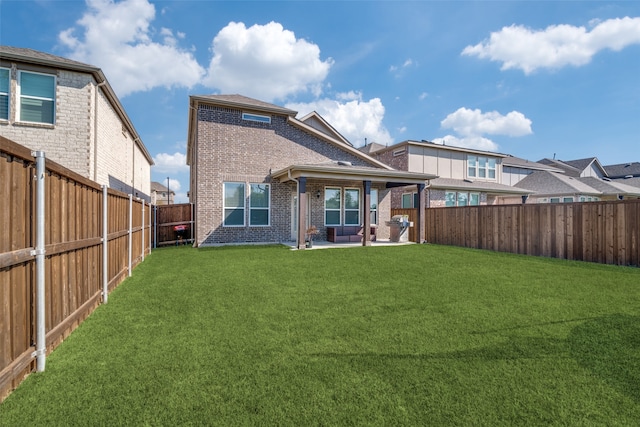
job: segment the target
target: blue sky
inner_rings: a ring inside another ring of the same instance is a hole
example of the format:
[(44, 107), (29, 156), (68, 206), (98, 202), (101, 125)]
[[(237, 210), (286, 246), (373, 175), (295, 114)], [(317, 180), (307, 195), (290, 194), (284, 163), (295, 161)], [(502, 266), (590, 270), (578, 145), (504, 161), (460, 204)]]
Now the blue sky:
[(151, 179), (165, 183), (168, 176), (181, 202), (188, 191), (188, 168), (184, 165), (189, 94), (238, 93), (291, 108), (303, 115), (315, 109), (357, 147), (366, 141), (390, 144), (409, 139), (431, 141), (506, 153), (532, 160), (550, 157), (567, 160), (596, 156), (604, 165), (640, 160), (640, 2), (560, 1), (280, 1), (158, 1), (140, 0), (0, 1), (0, 44), (35, 49), (85, 62), (102, 68), (155, 161)]

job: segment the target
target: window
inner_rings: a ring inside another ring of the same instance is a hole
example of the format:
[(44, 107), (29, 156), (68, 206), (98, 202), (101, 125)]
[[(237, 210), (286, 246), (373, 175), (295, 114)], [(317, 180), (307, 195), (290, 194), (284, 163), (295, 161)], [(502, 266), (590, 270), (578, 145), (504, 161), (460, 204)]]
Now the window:
[(573, 197), (564, 197), (563, 199), (563, 203), (572, 203), (574, 201)]
[(359, 189), (345, 189), (344, 212), (344, 225), (360, 225), (360, 199), (359, 195), (360, 191)]
[(496, 159), (492, 158), (483, 157), (479, 157), (474, 155), (469, 155), (467, 158), (468, 171), (467, 173), (468, 177), (472, 178), (476, 177), (481, 178), (496, 179)]
[(270, 188), (269, 184), (250, 184), (251, 188), (250, 199), (249, 226), (268, 226), (270, 223)]
[(25, 122), (54, 124), (55, 108), (55, 76), (21, 71), (19, 74), (19, 120)]
[(473, 206), (477, 206), (479, 205), (480, 197), (479, 193), (470, 193), (469, 205)]
[(10, 74), (9, 69), (0, 68), (0, 120), (9, 120), (9, 94), (10, 78)]
[(325, 225), (330, 226), (341, 225), (341, 188), (331, 188), (327, 187), (329, 188), (325, 188)]
[(456, 206), (456, 193), (454, 192), (448, 191), (446, 192), (445, 193), (445, 206), (449, 207)]
[(549, 202), (552, 203), (560, 203), (560, 198), (550, 198)]
[(415, 193), (404, 193), (402, 196), (402, 203), (401, 207), (404, 208), (414, 208), (418, 207), (419, 201), (417, 192), (413, 192)]
[(224, 202), (224, 226), (244, 226), (245, 222), (245, 184), (236, 182), (224, 182), (224, 192), (223, 196)]
[(243, 120), (252, 121), (263, 123), (267, 123), (267, 124), (271, 123), (271, 117), (269, 116), (254, 114), (246, 113), (242, 113), (242, 118)]
[(376, 189), (371, 189), (370, 192), (370, 220), (371, 224), (378, 224), (378, 190)]

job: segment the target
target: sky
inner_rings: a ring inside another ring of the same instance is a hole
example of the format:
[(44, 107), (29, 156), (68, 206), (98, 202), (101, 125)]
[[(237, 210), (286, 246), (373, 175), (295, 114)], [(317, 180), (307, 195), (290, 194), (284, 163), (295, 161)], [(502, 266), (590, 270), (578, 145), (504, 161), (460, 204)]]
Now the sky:
[(388, 145), (407, 140), (422, 140), (503, 153), (535, 161), (546, 157), (567, 160), (597, 157), (603, 165), (640, 161), (640, 1), (281, 1), (21, 0), (0, 0), (0, 44), (39, 50), (101, 67), (155, 162), (151, 179), (166, 184), (168, 177), (177, 202), (185, 202), (190, 178), (185, 160), (189, 95), (239, 94), (294, 109), (300, 117), (315, 110), (357, 147), (373, 142)]

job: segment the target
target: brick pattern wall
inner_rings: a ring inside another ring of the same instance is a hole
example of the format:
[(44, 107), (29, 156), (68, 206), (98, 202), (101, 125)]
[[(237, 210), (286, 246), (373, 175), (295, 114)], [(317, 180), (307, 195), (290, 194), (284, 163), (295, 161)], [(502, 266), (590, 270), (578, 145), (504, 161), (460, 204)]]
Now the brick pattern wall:
[(33, 150), (44, 151), (47, 158), (55, 161), (81, 175), (97, 182), (128, 193), (134, 189), (133, 194), (143, 198), (150, 194), (150, 166), (140, 148), (136, 146), (131, 136), (124, 130), (122, 121), (104, 95), (97, 87), (92, 74), (50, 69), (38, 69), (37, 72), (49, 73), (56, 76), (55, 125), (27, 123), (20, 123), (17, 116), (18, 99), (16, 95), (18, 88), (18, 71), (24, 67), (14, 63), (11, 67), (10, 98), (10, 112), (8, 121), (0, 121), (0, 134)]
[[(270, 124), (242, 120), (242, 111), (237, 109), (200, 105), (198, 111), (197, 136), (191, 163), (197, 165), (197, 178), (192, 170), (192, 201), (196, 201), (196, 215), (197, 221), (196, 244), (207, 244), (241, 242), (273, 242), (290, 241), (292, 233), (291, 215), (292, 195), (296, 193), (296, 183), (292, 181), (281, 183), (270, 178), (270, 173), (294, 164), (309, 164), (338, 160), (350, 161), (354, 166), (371, 166), (367, 162), (289, 124), (285, 116), (272, 115)], [(271, 194), (271, 225), (267, 227), (248, 227), (248, 208), (245, 212), (246, 227), (223, 227), (223, 182), (245, 182), (249, 193), (249, 183), (269, 183)], [(311, 213), (310, 222), (318, 227), (323, 234), (319, 238), (326, 236), (324, 228), (324, 186), (331, 183), (307, 180), (307, 193), (311, 201)], [(350, 186), (362, 188), (362, 182), (349, 183), (339, 182), (340, 186)], [(322, 195), (319, 200), (315, 195), (319, 189)]]

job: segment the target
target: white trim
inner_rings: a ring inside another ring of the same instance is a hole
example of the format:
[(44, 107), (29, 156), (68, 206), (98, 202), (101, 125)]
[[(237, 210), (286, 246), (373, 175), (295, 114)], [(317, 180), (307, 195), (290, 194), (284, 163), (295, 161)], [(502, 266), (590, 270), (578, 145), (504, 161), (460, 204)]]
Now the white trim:
[[(56, 98), (57, 76), (52, 74), (42, 73), (24, 70), (18, 70), (18, 74), (16, 100), (16, 121), (23, 123), (33, 123), (49, 125), (55, 125), (56, 119)], [(22, 77), (23, 73), (40, 75), (53, 78), (53, 98), (36, 97), (25, 95), (25, 99), (32, 99), (50, 101), (53, 103), (52, 119), (52, 123), (44, 122), (34, 122), (21, 119), (21, 101), (23, 97), (22, 92)]]
[[(361, 201), (360, 199), (362, 192), (360, 188), (352, 187), (343, 187), (343, 204), (342, 208), (343, 212), (343, 222), (345, 226), (359, 226), (361, 223)], [(358, 218), (356, 223), (347, 223), (346, 218), (347, 220), (347, 212), (352, 212), (357, 211), (354, 209), (347, 209), (346, 204), (346, 195), (348, 190), (354, 190), (358, 192), (357, 198), (356, 198), (358, 205), (358, 209), (357, 209), (358, 214)]]
[[(323, 217), (324, 215), (323, 221), (325, 226), (341, 226), (342, 224), (343, 197), (343, 188), (334, 186), (324, 186), (323, 213)], [(327, 209), (326, 205), (327, 197), (327, 191), (328, 189), (340, 191), (340, 195), (339, 199), (340, 203), (340, 207), (337, 209), (333, 208)], [(337, 224), (333, 223), (327, 223), (327, 214), (326, 216), (328, 210), (334, 212), (338, 211), (339, 215), (339, 221)]]
[[(246, 187), (247, 187), (245, 182), (229, 181), (223, 181), (222, 204), (222, 227), (235, 228), (245, 227), (246, 223), (246, 198), (247, 200)], [(243, 213), (243, 223), (235, 225), (226, 225), (226, 209), (239, 209), (239, 207), (227, 207), (225, 203), (226, 195), (226, 184), (241, 184), (243, 187), (243, 207), (242, 205)]]
[[(249, 192), (248, 196), (249, 198), (248, 213), (248, 217), (249, 227), (271, 227), (270, 219), (271, 221), (271, 187), (269, 183), (253, 183), (249, 183)], [(256, 210), (266, 210), (262, 207), (257, 207), (255, 208), (251, 206), (251, 202), (252, 188), (253, 185), (262, 185), (268, 187), (268, 205), (266, 208), (268, 217), (267, 218), (267, 224), (251, 224), (251, 211), (255, 209)]]
[(7, 93), (1, 92), (0, 91), (0, 95), (6, 95), (7, 99), (7, 117), (5, 118), (0, 117), (0, 121), (9, 121), (11, 116), (11, 70), (10, 68), (0, 67), (0, 70), (6, 70), (7, 72)]

